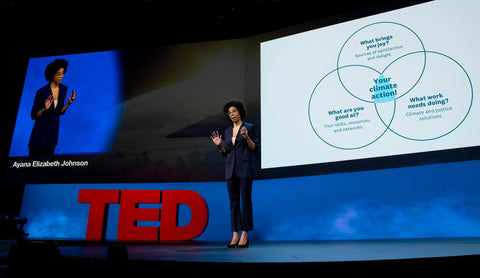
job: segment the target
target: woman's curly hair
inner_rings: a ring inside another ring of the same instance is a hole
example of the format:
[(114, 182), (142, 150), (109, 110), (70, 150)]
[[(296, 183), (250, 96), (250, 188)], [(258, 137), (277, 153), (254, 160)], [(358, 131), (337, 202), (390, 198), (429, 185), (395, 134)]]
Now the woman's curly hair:
[(49, 64), (48, 64), (45, 70), (45, 77), (48, 82), (52, 82), (55, 76), (56, 72), (62, 68), (64, 69), (64, 73), (66, 73), (68, 65), (68, 61), (64, 59), (56, 59)]
[(239, 100), (233, 100), (226, 103), (223, 108), (223, 111), (226, 117), (230, 122), (231, 120), (228, 114), (228, 109), (231, 107), (235, 107), (238, 111), (240, 115), (242, 121), (245, 119), (247, 110), (246, 109), (245, 105)]

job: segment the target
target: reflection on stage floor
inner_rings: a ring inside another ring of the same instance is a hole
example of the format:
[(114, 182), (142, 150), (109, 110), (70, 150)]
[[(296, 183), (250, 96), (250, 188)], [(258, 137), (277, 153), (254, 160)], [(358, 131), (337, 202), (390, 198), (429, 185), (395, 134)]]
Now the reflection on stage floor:
[[(249, 249), (227, 249), (225, 243), (213, 242), (197, 242), (178, 244), (125, 244), (129, 260), (172, 262), (199, 262), (250, 263), (335, 262), (393, 260), (446, 257), (476, 255), (480, 255), (480, 239), (433, 239), (431, 240), (393, 240), (359, 241), (327, 241), (305, 242), (252, 242)], [(62, 256), (101, 259), (107, 259), (109, 245), (85, 245), (83, 246), (63, 246), (59, 247)]]

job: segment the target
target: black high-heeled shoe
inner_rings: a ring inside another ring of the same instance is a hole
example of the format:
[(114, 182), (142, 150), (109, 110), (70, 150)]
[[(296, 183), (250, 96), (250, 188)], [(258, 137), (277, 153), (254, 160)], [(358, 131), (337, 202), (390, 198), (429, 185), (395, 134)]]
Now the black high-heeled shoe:
[(241, 245), (237, 243), (237, 246), (235, 247), (240, 248), (249, 248), (249, 243), (248, 238), (246, 242), (246, 243), (242, 245)]
[(228, 244), (227, 247), (228, 248), (236, 248), (238, 244), (240, 241), (240, 239), (238, 239), (236, 243), (232, 244)]

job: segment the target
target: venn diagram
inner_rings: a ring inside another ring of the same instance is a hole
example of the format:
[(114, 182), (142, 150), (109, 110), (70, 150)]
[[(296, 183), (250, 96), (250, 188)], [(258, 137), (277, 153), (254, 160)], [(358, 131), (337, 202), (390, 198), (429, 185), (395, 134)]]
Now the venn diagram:
[(349, 36), (340, 48), (337, 59), (337, 65), (320, 79), (311, 93), (308, 104), (308, 117), (313, 131), (320, 140), (336, 149), (353, 150), (373, 145), (385, 148), (392, 148), (384, 143), (399, 142), (393, 139), (420, 141), (429, 141), (441, 138), (455, 131), (467, 118), (473, 102), (473, 88), (469, 75), (462, 65), (453, 58), (445, 54), (427, 49), (419, 36), (410, 28), (402, 24), (394, 22), (377, 22), (362, 27)]

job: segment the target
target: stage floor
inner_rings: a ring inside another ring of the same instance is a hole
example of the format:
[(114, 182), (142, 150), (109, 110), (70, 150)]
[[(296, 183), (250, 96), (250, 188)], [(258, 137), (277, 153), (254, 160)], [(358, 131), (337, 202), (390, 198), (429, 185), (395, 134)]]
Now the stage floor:
[(375, 261), (432, 258), (472, 256), (480, 256), (480, 238), (470, 239), (393, 240), (345, 241), (288, 242), (251, 242), (249, 249), (228, 249), (225, 242), (194, 242), (186, 244), (133, 244), (62, 246), (58, 246), (62, 257), (75, 258), (82, 258), (102, 260), (107, 259), (109, 246), (125, 246), (128, 256), (128, 260), (162, 262), (228, 263), (298, 263), (333, 262)]
[(2, 260), (9, 265), (0, 267), (0, 277), (39, 277), (44, 274), (48, 277), (79, 277), (85, 278), (102, 277), (145, 277), (154, 275), (164, 275), (177, 274), (183, 277), (191, 275), (207, 274), (214, 277), (234, 274), (257, 273), (273, 275), (304, 274), (309, 273), (335, 275), (365, 274), (382, 277), (403, 275), (407, 276), (424, 274), (430, 277), (437, 273), (443, 276), (461, 277), (476, 273), (480, 264), (480, 238), (470, 239), (390, 240), (288, 242), (251, 242), (249, 249), (228, 249), (225, 242), (195, 242), (176, 244), (142, 244), (110, 242), (106, 243), (51, 241), (29, 241), (13, 244), (15, 252), (10, 252), (9, 257)]

